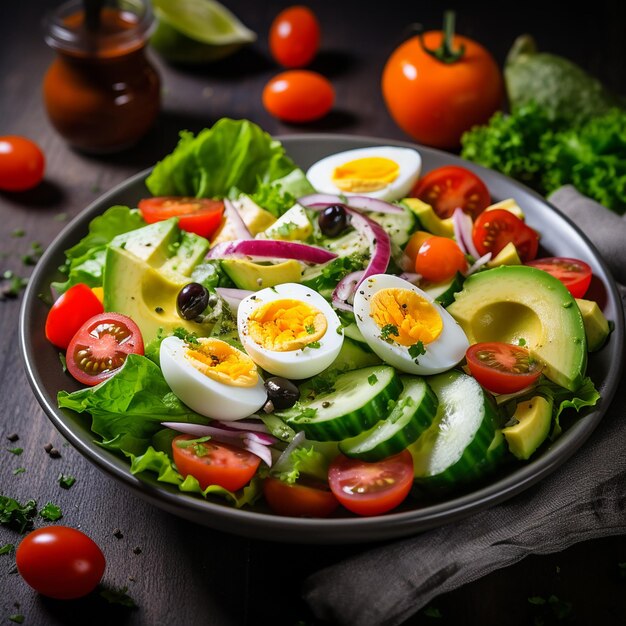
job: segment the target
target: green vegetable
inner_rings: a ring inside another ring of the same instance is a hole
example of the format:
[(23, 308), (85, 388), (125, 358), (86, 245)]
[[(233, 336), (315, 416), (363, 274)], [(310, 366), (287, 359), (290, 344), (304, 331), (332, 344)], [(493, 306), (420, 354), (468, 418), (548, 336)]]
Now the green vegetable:
[(37, 504), (35, 500), (29, 500), (23, 505), (14, 499), (9, 497), (0, 495), (0, 524), (7, 526), (22, 533), (33, 528), (33, 524), (32, 520), (35, 516), (37, 511)]
[(40, 510), (39, 514), (42, 518), (52, 522), (57, 521), (63, 516), (60, 507), (50, 502), (49, 502)]
[(65, 475), (61, 473), (57, 479), (59, 484), (62, 488), (67, 489), (71, 488), (76, 481), (75, 477), (69, 475)]
[(97, 386), (79, 390), (71, 393), (60, 391), (57, 398), (59, 407), (73, 410), (79, 413), (88, 412), (92, 417), (92, 430), (103, 438), (99, 444), (106, 448), (136, 455), (144, 453), (150, 444), (151, 436), (159, 430), (163, 421), (177, 421), (206, 424), (209, 419), (194, 412), (185, 405), (171, 392), (158, 366), (148, 358), (131, 353), (118, 373)]
[(247, 120), (236, 120), (221, 118), (212, 128), (202, 130), (196, 137), (189, 131), (181, 131), (179, 143), (173, 152), (158, 163), (145, 183), (154, 196), (172, 195), (202, 197), (233, 197), (241, 193), (255, 194), (263, 184), (270, 183), (280, 185), (283, 194), (297, 187), (297, 195), (301, 194), (303, 186), (310, 188), (304, 175), (287, 155), (281, 143), (275, 140), (258, 126)]
[(618, 97), (609, 91), (601, 82), (567, 59), (557, 55), (538, 51), (535, 42), (530, 35), (522, 35), (514, 43), (508, 55), (504, 69), (505, 81), (511, 109), (533, 102), (541, 106), (551, 120), (564, 120), (575, 125), (585, 122), (594, 117), (605, 114), (612, 108), (621, 105)]
[(8, 554), (9, 553), (14, 550), (15, 547), (14, 544), (7, 544), (0, 546), (0, 555)]
[(318, 479), (323, 482), (326, 482), (328, 477), (328, 468), (331, 460), (338, 452), (336, 443), (307, 442), (306, 446), (296, 447), (287, 458), (283, 461), (279, 467), (273, 468), (274, 476), (289, 484), (295, 484), (302, 475)]
[(463, 135), (461, 156), (489, 168), (497, 170), (524, 183), (545, 195), (565, 184), (572, 184), (581, 192), (619, 214), (626, 212), (626, 110), (615, 109), (575, 127), (562, 119), (551, 121), (548, 112), (535, 103), (529, 103), (514, 109), (511, 114), (495, 113), (487, 125), (475, 127)]
[(115, 604), (130, 608), (137, 608), (137, 605), (133, 598), (128, 595), (128, 587), (123, 587), (119, 588), (108, 588), (102, 589), (98, 594), (110, 604)]
[(102, 286), (102, 274), (106, 253), (106, 248), (111, 239), (117, 235), (145, 226), (145, 223), (137, 210), (124, 206), (113, 206), (90, 222), (88, 234), (73, 247), (65, 251), (66, 264), (62, 269), (67, 275), (67, 280), (63, 282), (53, 282), (52, 287), (59, 293), (63, 293), (72, 286), (78, 283), (84, 283), (91, 287)]

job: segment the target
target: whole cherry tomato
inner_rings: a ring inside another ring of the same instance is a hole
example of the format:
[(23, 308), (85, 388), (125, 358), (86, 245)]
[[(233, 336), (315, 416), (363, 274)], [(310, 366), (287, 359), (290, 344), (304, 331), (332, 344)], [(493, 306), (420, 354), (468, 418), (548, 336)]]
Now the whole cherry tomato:
[(271, 25), (269, 36), (269, 46), (271, 54), (275, 61), (286, 68), (297, 68), (306, 66), (312, 61), (318, 51), (320, 40), (320, 26), (317, 18), (311, 9), (305, 6), (298, 5), (287, 8), (279, 13)]
[(59, 599), (72, 599), (84, 596), (92, 591), (99, 584), (105, 569), (105, 558), (100, 548), (92, 539), (79, 530), (63, 526), (50, 526), (40, 528), (29, 533), (18, 546), (16, 552), (16, 563), (18, 571), (28, 585), (44, 596)]
[(394, 120), (407, 134), (420, 143), (443, 149), (453, 149), (459, 147), (462, 134), (473, 126), (485, 123), (504, 103), (504, 84), (501, 71), (492, 55), (481, 45), (469, 38), (454, 34), (454, 13), (446, 12), (443, 31), (430, 31), (413, 37), (402, 44), (391, 54), (384, 68), (382, 78), (382, 92), (387, 107)]
[(423, 242), (416, 255), (415, 271), (428, 281), (439, 282), (451, 279), (458, 272), (462, 272), (466, 270), (468, 265), (464, 254), (456, 242), (451, 238), (436, 236), (432, 236)]
[(39, 146), (29, 139), (19, 136), (5, 136), (0, 138), (0, 189), (7, 191), (24, 191), (35, 187), (42, 181), (45, 168), (45, 158)]
[(296, 123), (307, 122), (321, 118), (329, 112), (334, 102), (334, 90), (330, 82), (321, 74), (307, 70), (289, 70), (274, 77), (265, 86), (262, 97), (265, 108), (273, 116), (284, 121)]

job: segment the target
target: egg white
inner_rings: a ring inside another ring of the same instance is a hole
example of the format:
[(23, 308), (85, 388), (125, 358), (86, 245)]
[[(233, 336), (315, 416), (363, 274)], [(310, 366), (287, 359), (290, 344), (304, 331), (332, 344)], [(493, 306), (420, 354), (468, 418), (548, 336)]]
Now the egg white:
[(160, 351), (160, 363), (164, 378), (173, 392), (181, 401), (199, 414), (218, 420), (233, 421), (247, 417), (259, 410), (266, 403), (267, 393), (261, 376), (254, 387), (244, 387), (222, 383), (205, 376), (185, 358), (186, 343), (178, 337), (172, 336), (162, 340)]
[[(463, 330), (447, 311), (423, 291), (411, 283), (397, 276), (378, 274), (367, 278), (357, 289), (354, 299), (354, 311), (357, 325), (369, 346), (382, 360), (404, 372), (421, 375), (430, 375), (445, 371), (455, 366), (464, 358), (469, 342)], [(417, 358), (418, 364), (409, 354), (409, 347), (381, 339), (381, 330), (370, 315), (370, 300), (380, 289), (406, 289), (414, 292), (429, 302), (441, 316), (443, 327), (439, 336), (433, 341), (424, 345), (426, 352)]]
[[(258, 291), (242, 300), (238, 309), (238, 330), (241, 342), (249, 356), (263, 369), (272, 374), (294, 380), (298, 380), (314, 376), (331, 365), (338, 355), (343, 343), (343, 333), (341, 323), (331, 306), (318, 292), (298, 283), (286, 283)], [(251, 338), (248, 331), (249, 318), (254, 311), (268, 302), (283, 299), (298, 300), (319, 310), (326, 318), (327, 328), (324, 334), (319, 340), (319, 348), (306, 348), (282, 352), (266, 349)]]
[[(309, 181), (316, 190), (321, 193), (338, 194), (346, 196), (357, 195), (364, 195), (391, 202), (407, 196), (419, 177), (421, 170), (422, 161), (419, 153), (413, 149), (389, 146), (360, 148), (337, 153), (324, 158), (312, 165), (308, 170), (306, 175)], [(347, 192), (342, 190), (333, 182), (332, 177), (335, 168), (353, 160), (369, 157), (382, 157), (387, 158), (397, 163), (400, 168), (399, 176), (394, 180), (381, 189), (368, 192)]]

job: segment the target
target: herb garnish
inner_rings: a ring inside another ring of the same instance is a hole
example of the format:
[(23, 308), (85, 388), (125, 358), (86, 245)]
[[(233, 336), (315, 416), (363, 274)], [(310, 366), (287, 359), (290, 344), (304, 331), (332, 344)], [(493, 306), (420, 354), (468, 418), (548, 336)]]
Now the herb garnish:
[(13, 475), (18, 475), (26, 472), (26, 469), (23, 467), (18, 467), (13, 470)]
[(70, 475), (65, 475), (60, 473), (57, 479), (59, 484), (62, 488), (67, 489), (71, 488), (76, 481), (76, 478)]
[(392, 341), (390, 335), (398, 336), (399, 334), (397, 325), (392, 324), (385, 324), (381, 329), (381, 333), (380, 338), (384, 341)]
[(188, 332), (184, 327), (178, 327), (173, 330), (173, 335), (177, 337), (183, 341), (188, 344), (199, 344), (198, 338), (196, 333), (192, 332)]
[(14, 550), (14, 544), (6, 544), (2, 546), (0, 546), (0, 555), (8, 554), (9, 553)]
[(409, 347), (408, 351), (409, 355), (414, 361), (417, 365), (419, 362), (418, 357), (425, 354), (426, 352), (424, 345), (422, 341), (418, 341), (418, 342)]
[(375, 374), (371, 374), (368, 378), (368, 383), (373, 386), (374, 385), (378, 382), (378, 379), (376, 375)]
[(31, 529), (33, 526), (32, 518), (36, 516), (37, 504), (35, 500), (29, 500), (23, 505), (14, 499), (9, 497), (0, 495), (0, 523), (21, 533)]
[(128, 587), (123, 587), (119, 588), (107, 588), (100, 591), (99, 595), (111, 604), (116, 604), (131, 608), (137, 608), (137, 604), (135, 602), (128, 594)]
[(60, 507), (50, 502), (48, 502), (39, 512), (39, 514), (42, 518), (53, 522), (59, 520), (63, 516)]
[(17, 456), (21, 455), (23, 452), (23, 448), (15, 447), (17, 448), (6, 448), (7, 451)]

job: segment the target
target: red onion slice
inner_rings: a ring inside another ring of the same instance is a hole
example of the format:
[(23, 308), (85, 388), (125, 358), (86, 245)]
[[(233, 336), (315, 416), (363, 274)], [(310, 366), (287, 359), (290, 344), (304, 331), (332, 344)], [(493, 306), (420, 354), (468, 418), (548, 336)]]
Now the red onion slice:
[(475, 272), (491, 260), (492, 254), (493, 253), (489, 252), (479, 258), (469, 267), (465, 273), (465, 276), (469, 276)]
[(349, 207), (356, 210), (383, 213), (403, 213), (404, 209), (401, 207), (380, 199), (362, 195), (354, 195), (348, 194), (345, 199), (340, 197), (329, 194), (312, 194), (298, 199), (300, 205), (313, 210), (320, 210), (328, 206), (338, 204)]
[(480, 256), (473, 242), (472, 236), (473, 222), (471, 217), (460, 208), (456, 208), (454, 212), (452, 218), (455, 238), (458, 244), (464, 252), (471, 255), (476, 259)]
[(265, 259), (270, 258), (293, 259), (305, 262), (319, 264), (325, 263), (337, 257), (336, 254), (322, 248), (301, 243), (287, 241), (267, 239), (245, 239), (219, 243), (209, 250), (207, 258), (213, 259), (240, 258), (244, 257)]
[(253, 441), (247, 441), (242, 447), (253, 454), (259, 457), (263, 461), (270, 467), (272, 466), (272, 454), (270, 449), (266, 446)]
[(219, 426), (226, 429), (263, 433), (270, 433), (266, 425), (258, 418), (253, 420), (244, 418), (244, 419), (226, 422), (216, 421)]
[(223, 216), (232, 226), (237, 238), (240, 239), (253, 239), (252, 235), (248, 229), (239, 212), (230, 199), (226, 198), (224, 200), (224, 212)]
[(346, 200), (338, 195), (318, 193), (314, 193), (299, 198), (296, 203), (308, 208), (318, 208), (335, 204), (344, 204)]

